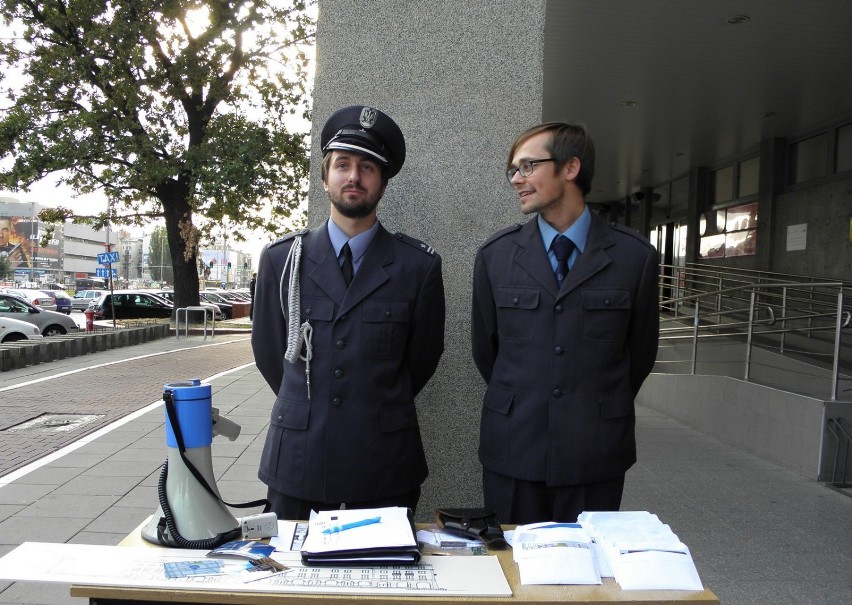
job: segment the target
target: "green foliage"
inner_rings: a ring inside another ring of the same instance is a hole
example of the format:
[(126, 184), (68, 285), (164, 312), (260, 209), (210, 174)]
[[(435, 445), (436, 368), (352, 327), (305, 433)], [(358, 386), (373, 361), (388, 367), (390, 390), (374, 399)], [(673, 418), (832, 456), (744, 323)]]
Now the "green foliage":
[[(207, 0), (1, 0), (0, 17), (19, 35), (0, 41), (0, 74), (21, 74), (22, 82), (8, 82), (0, 75), (0, 98), (7, 99), (0, 110), (0, 187), (21, 190), (53, 172), (79, 193), (104, 192), (110, 201), (109, 215), (81, 218), (64, 208), (53, 218), (64, 220), (84, 219), (96, 224), (141, 224), (162, 216), (171, 235), (180, 235), (180, 248), (174, 256), (176, 276), (190, 266), (195, 274), (195, 245), (208, 228), (207, 221), (192, 221), (198, 215), (217, 223), (226, 214), (232, 223), (263, 228), (296, 212), (307, 193), (309, 106), (305, 49), (313, 43), (314, 27), (303, 2)], [(272, 221), (261, 217), (264, 208), (272, 210)]]
[(171, 268), (172, 260), (165, 227), (156, 227), (153, 231), (149, 242), (148, 255), (148, 264), (152, 279), (159, 282), (164, 282), (173, 283), (173, 276)]
[(8, 280), (12, 279), (13, 275), (13, 270), (10, 262), (5, 254), (0, 255), (0, 280)]

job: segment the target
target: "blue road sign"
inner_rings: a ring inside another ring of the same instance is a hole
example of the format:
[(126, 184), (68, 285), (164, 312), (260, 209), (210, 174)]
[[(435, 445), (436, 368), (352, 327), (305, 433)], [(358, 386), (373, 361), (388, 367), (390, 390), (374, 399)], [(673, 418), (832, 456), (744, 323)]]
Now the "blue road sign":
[[(96, 270), (96, 276), (105, 278), (110, 276), (109, 269), (105, 268), (98, 267)], [(112, 275), (113, 279), (117, 279), (117, 269), (112, 269)]]
[(117, 263), (119, 260), (119, 251), (112, 251), (114, 252), (100, 253), (97, 256), (99, 263), (104, 265), (108, 264)]

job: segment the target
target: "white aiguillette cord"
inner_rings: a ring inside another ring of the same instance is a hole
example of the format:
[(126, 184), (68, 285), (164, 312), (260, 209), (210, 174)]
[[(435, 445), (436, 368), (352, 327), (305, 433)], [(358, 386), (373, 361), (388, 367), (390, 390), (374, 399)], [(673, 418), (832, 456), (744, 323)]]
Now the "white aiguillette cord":
[[(294, 365), (298, 359), (306, 362), (306, 379), (308, 400), (310, 400), (310, 362), (312, 358), (312, 327), (307, 320), (300, 325), (299, 321), (301, 316), (300, 297), (300, 280), (299, 276), (302, 246), (302, 236), (296, 236), (288, 254), (281, 276), (279, 286), (279, 296), (282, 313), (287, 321), (288, 328), (287, 347), (284, 358)], [(284, 280), (290, 266), (289, 289), (287, 300), (287, 307), (285, 310), (283, 292)], [(301, 354), (303, 342), (305, 346), (305, 355)]]

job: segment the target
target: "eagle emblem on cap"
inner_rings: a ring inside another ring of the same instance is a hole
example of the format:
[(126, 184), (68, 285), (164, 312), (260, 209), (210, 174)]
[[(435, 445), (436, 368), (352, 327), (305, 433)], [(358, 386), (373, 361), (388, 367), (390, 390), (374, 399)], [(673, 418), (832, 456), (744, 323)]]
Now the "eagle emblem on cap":
[(371, 128), (375, 125), (378, 115), (377, 110), (371, 107), (366, 107), (366, 106), (362, 108), (359, 120), (361, 126), (365, 129)]

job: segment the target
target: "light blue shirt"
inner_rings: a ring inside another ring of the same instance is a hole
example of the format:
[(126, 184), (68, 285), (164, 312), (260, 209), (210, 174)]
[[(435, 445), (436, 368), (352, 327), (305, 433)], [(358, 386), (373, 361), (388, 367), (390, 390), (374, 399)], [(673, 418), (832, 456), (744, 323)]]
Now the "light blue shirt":
[[(570, 238), (575, 245), (575, 248), (568, 260), (569, 269), (572, 268), (578, 257), (585, 250), (587, 238), (591, 223), (591, 217), (589, 207), (585, 206), (583, 212), (580, 216), (565, 232), (560, 234)], [(552, 270), (556, 271), (557, 261), (554, 251), (551, 248), (552, 241), (560, 233), (553, 227), (539, 214), (538, 217), (538, 225), (542, 239), (543, 244), (551, 264)]]
[(357, 273), (364, 255), (372, 242), (378, 230), (379, 224), (378, 219), (370, 229), (351, 238), (351, 240), (330, 218), (327, 222), (328, 233), (335, 253), (338, 259), (338, 263), (342, 265), (342, 260), (340, 254), (342, 247), (348, 242), (352, 253), (353, 267), (353, 276)]

